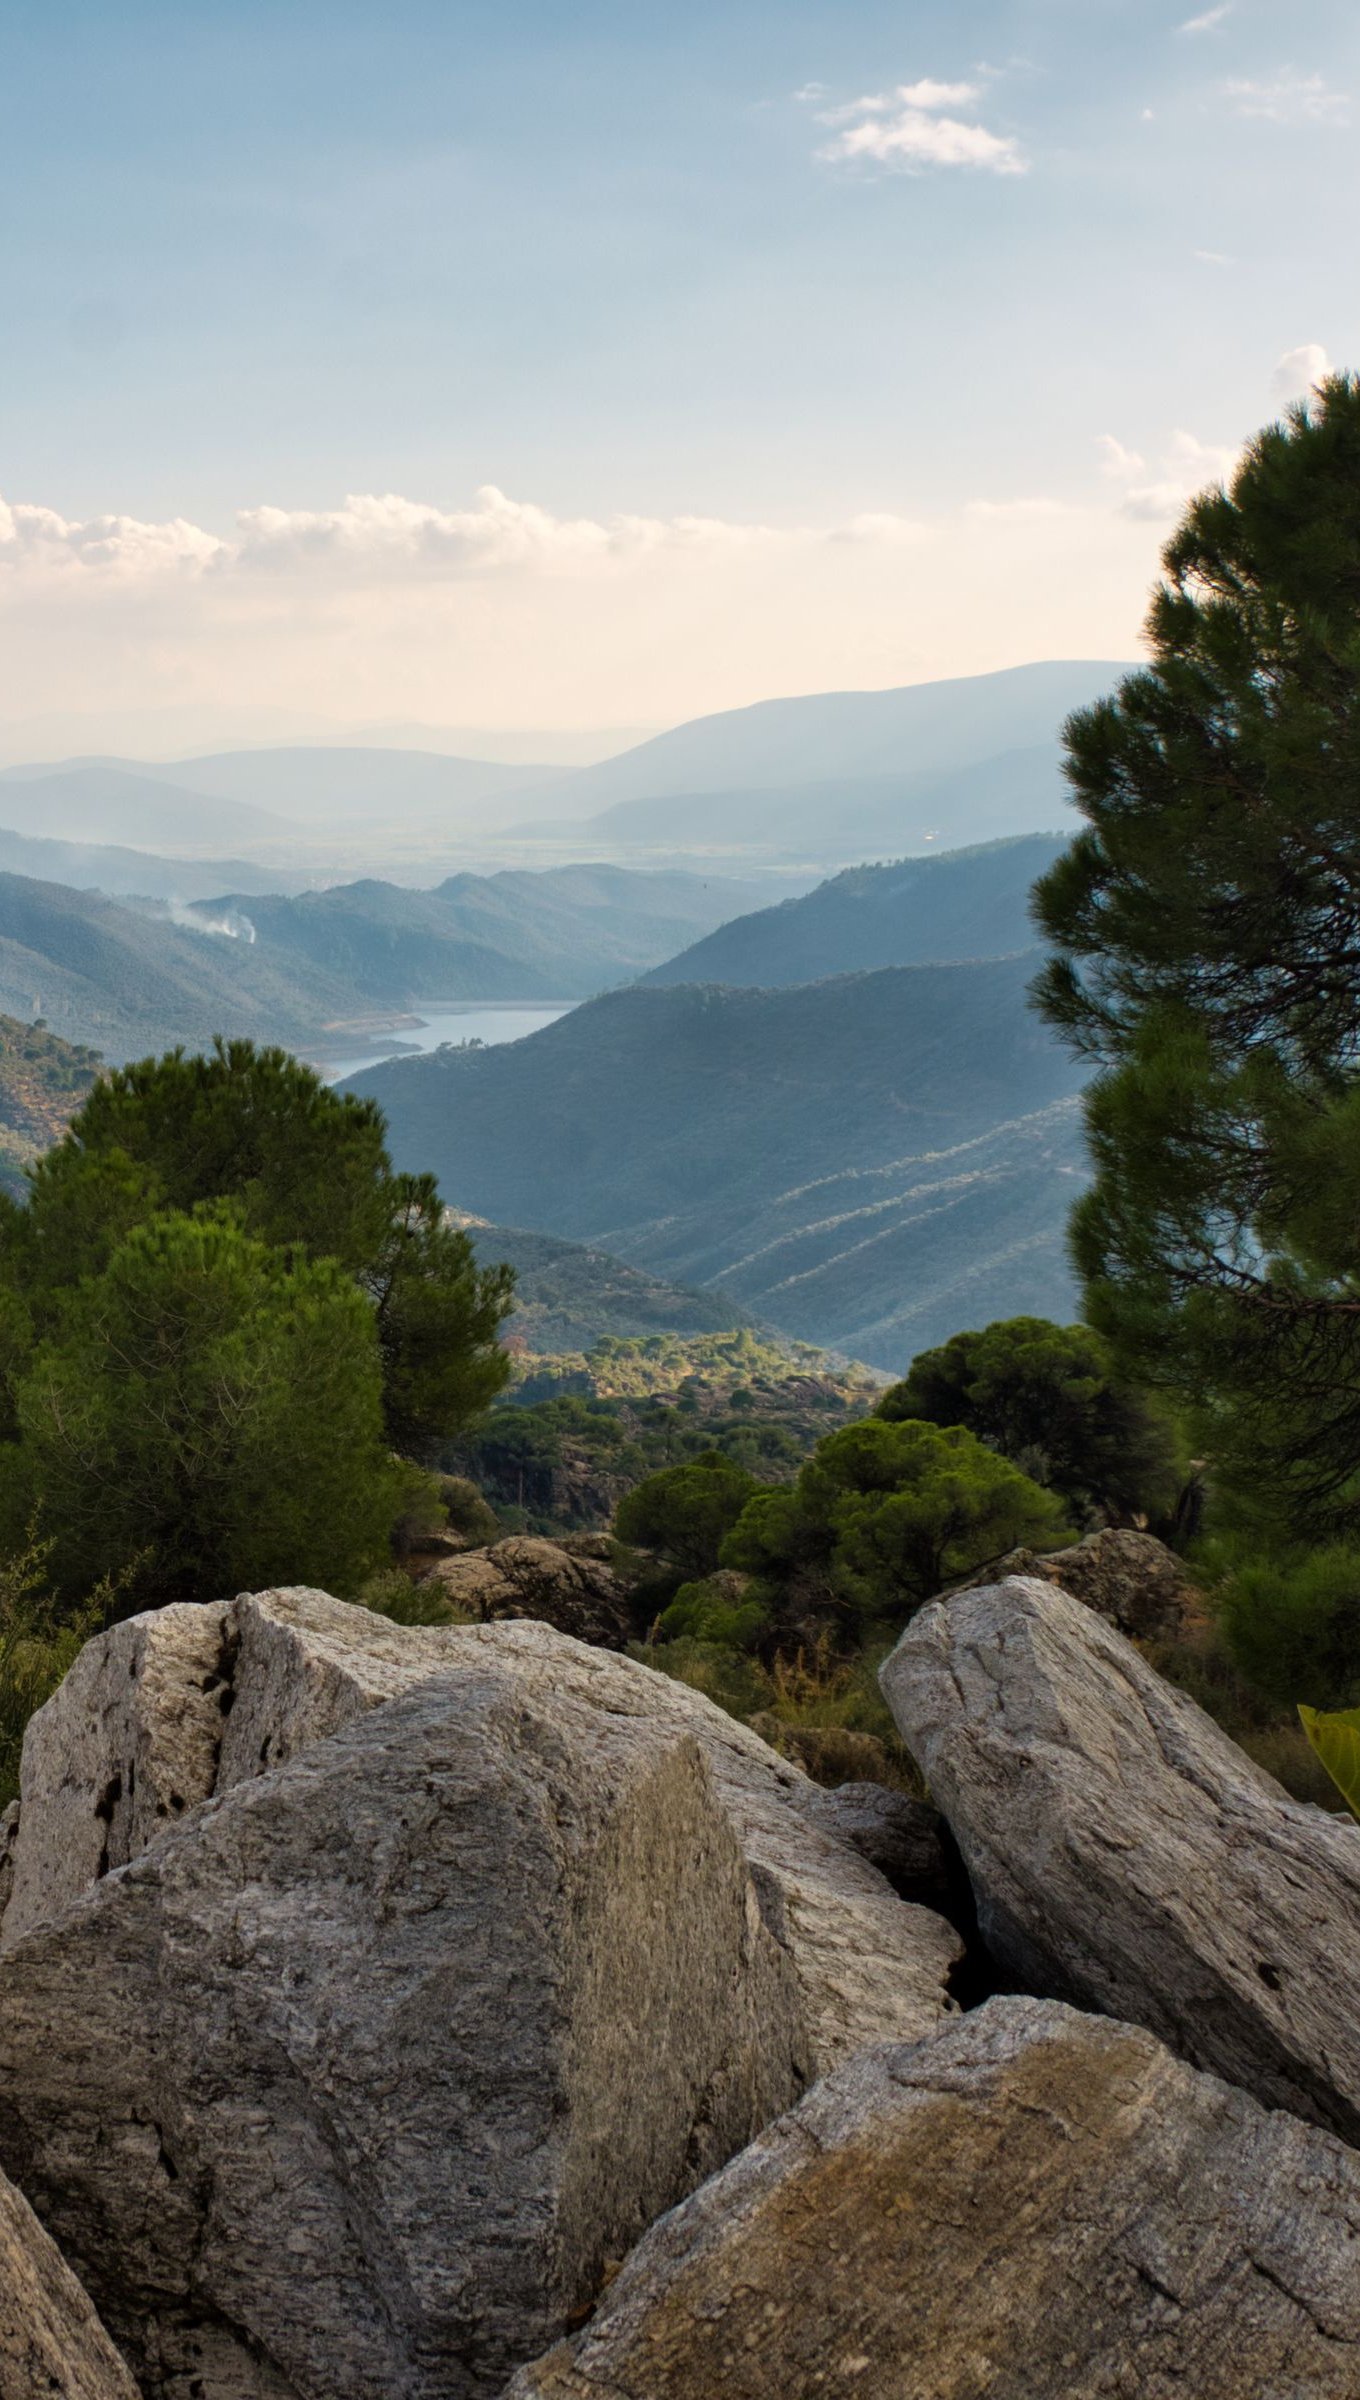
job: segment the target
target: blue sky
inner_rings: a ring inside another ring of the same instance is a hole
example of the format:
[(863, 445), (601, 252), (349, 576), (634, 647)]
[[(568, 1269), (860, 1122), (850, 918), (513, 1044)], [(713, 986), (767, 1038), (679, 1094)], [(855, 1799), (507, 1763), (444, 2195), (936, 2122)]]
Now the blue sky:
[[(6, 616), (0, 723), (50, 742), (119, 716), (167, 733), (392, 721), (517, 726), (655, 723), (781, 689), (903, 681), (1054, 651), (1127, 652), (1178, 492), (1206, 479), (1321, 359), (1356, 361), (1356, 124), (1360, 119), (1360, 14), (1353, 6), (1029, 0), (1023, 5), (570, 5), (98, 0), (0, 0), (0, 496), (0, 608)], [(411, 515), (346, 512), (346, 496), (396, 497)], [(530, 516), (486, 515), (485, 486)]]

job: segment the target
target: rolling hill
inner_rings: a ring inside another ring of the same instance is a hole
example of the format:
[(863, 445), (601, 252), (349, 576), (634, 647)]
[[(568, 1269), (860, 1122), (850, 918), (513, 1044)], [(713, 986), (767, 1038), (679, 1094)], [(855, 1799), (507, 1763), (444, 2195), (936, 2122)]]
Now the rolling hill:
[(726, 923), (643, 978), (650, 985), (709, 983), (773, 988), (884, 967), (997, 956), (1029, 947), (1035, 939), (1029, 913), (1030, 887), (1064, 847), (1061, 836), (1038, 834), (971, 849), (849, 869), (804, 895)]
[(287, 821), (273, 812), (239, 800), (208, 798), (148, 770), (112, 763), (92, 762), (56, 767), (0, 771), (0, 824), (12, 832), (33, 836), (147, 848), (189, 857), (226, 846), (249, 848), (254, 841), (271, 841), (288, 830)]
[(894, 968), (778, 990), (637, 987), (600, 998), (525, 1040), (498, 1049), (392, 1061), (351, 1080), (386, 1110), (398, 1163), (435, 1170), (451, 1203), (480, 1216), (593, 1244), (659, 1276), (720, 1291), (784, 1332), (897, 1372), (916, 1351), (962, 1325), (1021, 1310), (1067, 1315), (1073, 1301), (1064, 1248), (1065, 1213), (1084, 1173), (1078, 1105), (1081, 1073), (1025, 1005), (1036, 954), (963, 964)]
[(24, 1019), (43, 1014), (63, 1037), (97, 1046), (114, 1062), (178, 1043), (200, 1047), (217, 1032), (292, 1045), (314, 1055), (363, 1049), (347, 1026), (373, 1030), (438, 1001), (570, 1000), (645, 969), (721, 920), (732, 888), (715, 879), (584, 869), (455, 879), (431, 894), (375, 881), (288, 898), (242, 893), (171, 912), (152, 903), (133, 905), (47, 881), (0, 873), (0, 1008)]
[(429, 892), (368, 880), (282, 898), (228, 892), (194, 911), (205, 923), (228, 912), (247, 917), (260, 952), (344, 978), (369, 1006), (407, 1009), (421, 1000), (575, 999), (639, 974), (746, 904), (758, 887), (700, 875), (586, 866), (546, 870), (456, 875)]

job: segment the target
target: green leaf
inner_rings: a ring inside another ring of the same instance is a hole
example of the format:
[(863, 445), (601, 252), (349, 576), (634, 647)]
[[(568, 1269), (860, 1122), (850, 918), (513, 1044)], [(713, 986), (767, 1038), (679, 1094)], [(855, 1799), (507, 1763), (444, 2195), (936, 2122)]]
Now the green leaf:
[(1335, 1712), (1321, 1712), (1300, 1704), (1298, 1713), (1308, 1739), (1354, 1816), (1360, 1821), (1360, 1709)]

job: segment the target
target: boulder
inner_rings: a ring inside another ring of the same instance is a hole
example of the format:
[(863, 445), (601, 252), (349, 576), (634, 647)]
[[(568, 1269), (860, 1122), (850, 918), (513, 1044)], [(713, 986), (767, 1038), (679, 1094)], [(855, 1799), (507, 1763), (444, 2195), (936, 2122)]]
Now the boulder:
[(474, 2400), (557, 2336), (596, 2293), (605, 2264), (799, 2094), (812, 2069), (802, 1995), (789, 1955), (770, 1932), (701, 1747), (681, 1725), (611, 1713), (519, 1674), (482, 1641), (453, 1673), (426, 1678), (188, 1813), (56, 1916), (34, 1923), (0, 1958), (0, 2155), (80, 2273), (152, 2400)]
[(997, 1999), (918, 2047), (875, 2047), (840, 2070), (643, 2239), (583, 2332), (513, 2378), (505, 2400), (804, 2400), (840, 2392), (888, 2400), (1314, 2400), (1353, 2400), (1360, 2387), (1360, 2161), (1337, 2141), (1188, 2068), (1145, 2032), (1029, 1999)]
[[(755, 1883), (767, 1922), (795, 1965), (817, 2072), (872, 2040), (913, 2038), (930, 2030), (952, 2005), (947, 1987), (961, 1947), (949, 1924), (924, 1908), (906, 1906), (858, 1850), (818, 1819), (820, 1796), (805, 1774), (696, 1692), (633, 1660), (573, 1641), (540, 1622), (521, 1621), (463, 1627), (409, 1628), (306, 1589), (247, 1595), (226, 1607), (170, 1612), (203, 1620), (186, 1658), (222, 1657), (230, 1683), (197, 1693), (192, 1672), (132, 1675), (143, 1645), (181, 1640), (155, 1616), (129, 1620), (87, 1647), (81, 1665), (34, 1720), (25, 1746), (19, 1855), (28, 1854), (23, 1912), (0, 1927), (0, 1952), (41, 1915), (54, 1915), (94, 1881), (100, 1865), (100, 1800), (138, 1750), (160, 1754), (171, 1742), (170, 1717), (180, 1784), (194, 1765), (203, 1789), (220, 1792), (286, 1762), (362, 1713), (437, 1675), (503, 1667), (529, 1695), (571, 1698), (609, 1717), (644, 1720), (659, 1734), (687, 1733), (698, 1743)], [(170, 1821), (152, 1811), (139, 1820), (148, 1840), (159, 1839)], [(127, 1693), (121, 1710), (90, 1703), (112, 1689)], [(44, 1830), (58, 1816), (62, 1841)]]
[(20, 1791), (31, 1796), (12, 1841), (12, 1886), (0, 1929), (0, 1948), (144, 1848), (152, 1838), (212, 1792), (232, 1687), (234, 1631), (228, 1611), (222, 1606), (175, 1605), (129, 1620), (83, 1647), (55, 1697), (36, 1713), (25, 1732)]
[(1360, 1827), (1288, 1798), (1189, 1698), (1162, 1679), (1121, 1635), (1052, 1583), (1020, 1579), (930, 1605), (913, 1620), (881, 1674), (897, 1722), (954, 1834), (974, 1886), (980, 1930), (995, 1958), (1020, 1985), (1146, 2025), (1192, 2062), (1226, 2076), (1269, 2106), (1289, 2109), (1360, 2143)]
[(624, 1587), (604, 1558), (537, 1537), (513, 1535), (488, 1547), (441, 1560), (423, 1580), (437, 1584), (450, 1600), (484, 1622), (521, 1618), (536, 1619), (587, 1643), (622, 1650), (630, 1639), (631, 1627)]
[(1175, 1638), (1199, 1610), (1199, 1597), (1176, 1554), (1154, 1537), (1137, 1529), (1109, 1528), (1091, 1534), (1066, 1549), (1040, 1554), (1022, 1548), (1011, 1552), (946, 1595), (962, 1590), (988, 1587), (1016, 1577), (1039, 1578), (1059, 1585), (1131, 1638), (1152, 1641)]
[(127, 2400), (137, 2400), (136, 2387), (87, 2296), (19, 2192), (0, 2175), (0, 2400)]

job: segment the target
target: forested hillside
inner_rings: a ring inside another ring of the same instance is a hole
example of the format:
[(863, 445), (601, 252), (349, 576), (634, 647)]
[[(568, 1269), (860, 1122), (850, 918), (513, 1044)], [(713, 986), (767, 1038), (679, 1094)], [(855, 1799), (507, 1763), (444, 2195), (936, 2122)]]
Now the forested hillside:
[(398, 1163), (433, 1167), (451, 1201), (480, 1215), (599, 1244), (654, 1273), (717, 1288), (781, 1329), (892, 1370), (958, 1324), (1017, 1309), (1065, 1315), (1072, 1304), (1063, 1246), (1064, 1216), (1083, 1173), (1076, 1105), (1082, 1074), (1025, 1004), (1036, 954), (963, 965), (892, 969), (779, 991), (639, 988), (604, 996), (527, 1040), (495, 1050), (392, 1061), (353, 1080), (384, 1107)]
[(1031, 885), (1063, 850), (1058, 835), (1037, 834), (961, 851), (848, 869), (806, 894), (729, 922), (644, 977), (649, 984), (711, 983), (774, 987), (889, 966), (992, 957), (1031, 947), (1034, 935), (1029, 913)]

